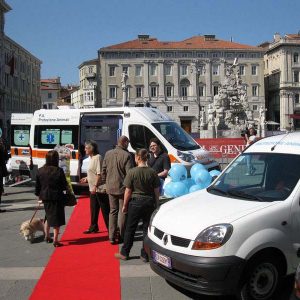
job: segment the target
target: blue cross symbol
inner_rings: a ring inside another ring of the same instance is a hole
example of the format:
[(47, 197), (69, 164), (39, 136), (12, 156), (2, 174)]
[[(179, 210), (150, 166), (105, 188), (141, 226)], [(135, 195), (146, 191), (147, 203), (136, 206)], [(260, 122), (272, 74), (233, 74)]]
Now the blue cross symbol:
[(19, 136), (19, 140), (22, 141), (26, 138), (25, 137), (23, 133), (22, 132)]
[(54, 142), (55, 138), (54, 134), (53, 133), (49, 133), (49, 135), (48, 133), (46, 139), (48, 143), (52, 144)]

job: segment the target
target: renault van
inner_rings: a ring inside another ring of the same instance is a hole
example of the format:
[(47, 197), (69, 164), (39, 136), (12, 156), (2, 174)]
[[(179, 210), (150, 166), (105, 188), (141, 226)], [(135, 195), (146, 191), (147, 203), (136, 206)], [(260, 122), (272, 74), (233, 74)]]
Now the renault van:
[(103, 156), (109, 150), (114, 148), (117, 143), (118, 138), (122, 135), (128, 136), (130, 140), (129, 151), (134, 152), (138, 149), (143, 148), (149, 148), (149, 143), (151, 138), (156, 137), (160, 140), (163, 146), (168, 153), (172, 163), (184, 163), (189, 169), (194, 163), (198, 162), (206, 166), (207, 170), (219, 169), (219, 164), (215, 161), (210, 153), (204, 149), (174, 121), (167, 115), (156, 109), (148, 107), (116, 107), (112, 108), (76, 109), (39, 110), (34, 113), (31, 129), (30, 142), (32, 147), (33, 159), (33, 164), (40, 167), (45, 163), (45, 156), (48, 151), (54, 148), (56, 144), (67, 145), (71, 150), (72, 155), (70, 165), (71, 177), (73, 184), (79, 182), (79, 174), (86, 173), (88, 158), (84, 157), (84, 142), (90, 139), (95, 140), (99, 147), (100, 154)]
[(197, 293), (212, 295), (234, 295), (239, 299), (272, 299), (281, 280), (284, 276), (294, 273), (300, 259), (300, 132), (261, 139), (249, 147), (229, 165), (215, 181), (206, 189), (186, 195), (168, 202), (153, 213), (145, 242), (145, 248), (150, 258), (151, 268), (158, 274), (174, 284)]

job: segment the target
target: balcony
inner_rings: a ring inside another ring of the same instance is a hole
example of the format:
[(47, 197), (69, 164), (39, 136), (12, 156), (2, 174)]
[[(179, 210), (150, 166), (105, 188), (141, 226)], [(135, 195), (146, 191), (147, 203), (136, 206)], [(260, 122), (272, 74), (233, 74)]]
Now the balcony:
[(91, 72), (89, 73), (85, 73), (85, 77), (88, 78), (95, 78), (96, 77), (96, 73), (95, 72)]
[(283, 88), (300, 88), (300, 82), (281, 82), (280, 85), (281, 90)]

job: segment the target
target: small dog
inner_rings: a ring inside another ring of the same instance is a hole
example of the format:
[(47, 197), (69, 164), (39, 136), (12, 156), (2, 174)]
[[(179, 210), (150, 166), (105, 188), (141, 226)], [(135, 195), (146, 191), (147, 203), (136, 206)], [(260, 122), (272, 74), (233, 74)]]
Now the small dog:
[(24, 238), (32, 243), (35, 237), (35, 233), (38, 231), (40, 231), (44, 233), (45, 236), (44, 227), (44, 221), (43, 219), (35, 218), (30, 222), (30, 220), (28, 220), (22, 223), (20, 229), (20, 234), (24, 236)]

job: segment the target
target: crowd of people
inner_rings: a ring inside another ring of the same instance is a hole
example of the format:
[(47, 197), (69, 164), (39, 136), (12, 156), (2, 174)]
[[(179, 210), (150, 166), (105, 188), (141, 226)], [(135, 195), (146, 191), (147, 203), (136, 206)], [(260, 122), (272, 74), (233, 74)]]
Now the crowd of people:
[[(128, 260), (133, 243), (135, 234), (139, 221), (143, 221), (143, 236), (145, 237), (152, 213), (158, 205), (161, 188), (171, 166), (169, 156), (163, 151), (163, 147), (158, 139), (154, 138), (150, 141), (149, 153), (147, 149), (139, 149), (134, 156), (128, 151), (129, 139), (125, 136), (121, 136), (116, 147), (105, 154), (103, 159), (99, 153), (97, 142), (91, 141), (85, 141), (85, 153), (89, 158), (89, 162), (86, 177), (81, 178), (80, 183), (88, 183), (90, 198), (90, 224), (83, 234), (99, 233), (99, 215), (101, 211), (111, 244), (118, 244), (123, 243), (120, 253), (114, 254), (117, 259)], [(64, 172), (59, 166), (59, 155), (54, 149), (46, 154), (46, 164), (38, 170), (36, 181), (36, 193), (39, 202), (44, 204), (46, 217), (45, 226), (45, 241), (59, 247), (63, 245), (58, 239), (60, 226), (65, 225), (64, 194), (69, 188)], [(141, 248), (141, 258), (144, 262), (148, 261), (147, 253)], [(50, 238), (49, 228), (53, 226), (54, 238)]]

